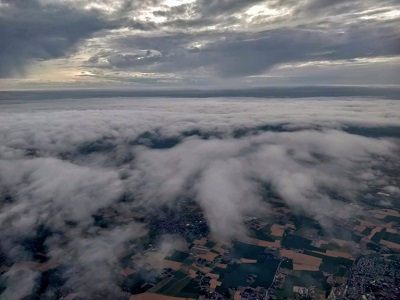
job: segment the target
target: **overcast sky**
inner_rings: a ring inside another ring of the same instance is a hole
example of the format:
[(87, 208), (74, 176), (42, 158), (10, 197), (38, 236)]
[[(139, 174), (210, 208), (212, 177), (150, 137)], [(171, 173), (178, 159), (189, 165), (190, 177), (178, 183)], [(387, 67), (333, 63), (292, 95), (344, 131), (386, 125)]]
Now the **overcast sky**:
[(215, 87), (313, 84), (352, 85), (396, 85), (400, 83), (400, 5), (399, 0), (147, 0), (0, 0), (0, 88), (49, 87), (106, 87), (110, 86), (139, 87)]

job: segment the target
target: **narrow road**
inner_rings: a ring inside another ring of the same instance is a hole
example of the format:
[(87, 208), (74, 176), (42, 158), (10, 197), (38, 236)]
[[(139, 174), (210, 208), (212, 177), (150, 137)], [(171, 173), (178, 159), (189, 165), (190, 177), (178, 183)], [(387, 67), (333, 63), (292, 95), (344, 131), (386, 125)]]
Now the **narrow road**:
[(283, 260), (282, 258), (278, 266), (274, 275), (274, 277), (271, 283), (271, 284), (266, 291), (266, 295), (268, 299), (268, 294), (269, 290), (272, 286), (275, 280), (277, 274), (280, 268), (280, 266), (283, 261)]

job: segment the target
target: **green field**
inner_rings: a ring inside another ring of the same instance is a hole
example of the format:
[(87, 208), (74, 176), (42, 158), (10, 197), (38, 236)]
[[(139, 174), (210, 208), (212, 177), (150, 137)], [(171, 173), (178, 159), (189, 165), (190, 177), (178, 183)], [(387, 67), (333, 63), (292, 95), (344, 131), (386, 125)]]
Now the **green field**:
[(386, 216), (383, 220), (388, 223), (391, 222), (393, 222), (400, 223), (400, 217), (392, 216), (388, 216), (390, 215)]
[(178, 294), (191, 280), (190, 276), (176, 282), (175, 283), (175, 284), (171, 286), (166, 290), (165, 290), (163, 294), (165, 295), (174, 296)]
[(293, 249), (305, 249), (317, 251), (322, 252), (326, 252), (326, 250), (311, 245), (312, 241), (301, 236), (288, 234), (283, 237), (282, 242), (282, 246)]
[(316, 253), (311, 251), (305, 250), (304, 249), (304, 254), (306, 254), (311, 256), (318, 257), (322, 258), (322, 263), (320, 267), (320, 271), (324, 271), (338, 276), (343, 273), (342, 267), (348, 268), (349, 267), (353, 264), (352, 260), (340, 257), (332, 257), (324, 255), (321, 253)]
[(249, 286), (253, 287), (258, 287), (256, 286), (266, 287), (266, 288), (270, 286), (273, 280), (276, 271), (279, 264), (278, 260), (263, 258), (259, 258), (256, 264), (236, 264), (230, 265), (225, 269), (219, 269), (220, 273), (220, 281), (222, 282), (221, 289), (227, 291), (230, 287), (247, 286), (250, 284), (247, 281), (248, 275), (252, 274), (256, 274), (256, 279), (254, 283)]
[(264, 229), (262, 230), (257, 230), (252, 229), (249, 233), (249, 236), (254, 238), (266, 241), (274, 242), (277, 239), (272, 237), (271, 238), (269, 231)]
[(185, 252), (179, 251), (176, 250), (171, 256), (165, 258), (168, 260), (179, 262), (183, 262), (184, 261), (189, 257), (189, 253)]
[(187, 284), (191, 281), (191, 278), (185, 273), (181, 271), (174, 272), (174, 276), (172, 280), (171, 280), (156, 291), (157, 293), (172, 296), (174, 296), (184, 289)]
[(291, 260), (287, 261), (282, 261), (282, 262), (280, 266), (281, 268), (290, 269), (288, 270), (293, 270), (293, 261)]
[(209, 241), (207, 242), (206, 242), (204, 246), (210, 249), (211, 248), (212, 248), (217, 244), (215, 242)]
[(260, 255), (264, 253), (265, 249), (265, 248), (260, 246), (247, 244), (246, 243), (235, 241), (237, 242), (233, 242), (233, 245), (231, 251), (232, 257), (238, 259), (243, 258), (241, 257), (248, 259), (257, 259)]
[[(335, 243), (328, 243), (330, 244), (323, 245), (323, 248), (327, 250), (339, 250), (343, 248), (339, 245)], [(325, 250), (324, 252), (326, 252)]]
[(196, 299), (197, 299), (200, 292), (200, 289), (199, 284), (192, 279), (186, 284), (186, 286), (175, 296), (180, 297), (190, 297)]
[(362, 234), (365, 236), (369, 236), (371, 234), (372, 230), (371, 228), (367, 227), (363, 230)]
[(278, 290), (274, 292), (274, 295), (278, 297), (278, 299), (285, 299), (290, 298), (295, 296), (293, 290), (293, 286), (291, 281), (289, 277), (286, 281), (284, 286), (282, 290)]
[(385, 240), (398, 244), (400, 244), (400, 234), (391, 233), (387, 232), (385, 232), (382, 237), (383, 240)]
[(386, 228), (384, 228), (379, 232), (375, 233), (373, 237), (371, 239), (373, 242), (378, 243), (379, 243), (381, 239), (382, 239), (386, 232)]
[(291, 277), (292, 285), (301, 286), (307, 287), (313, 285), (323, 290), (326, 290), (330, 288), (330, 285), (327, 283), (326, 278), (321, 271), (294, 271), (293, 274), (294, 276)]

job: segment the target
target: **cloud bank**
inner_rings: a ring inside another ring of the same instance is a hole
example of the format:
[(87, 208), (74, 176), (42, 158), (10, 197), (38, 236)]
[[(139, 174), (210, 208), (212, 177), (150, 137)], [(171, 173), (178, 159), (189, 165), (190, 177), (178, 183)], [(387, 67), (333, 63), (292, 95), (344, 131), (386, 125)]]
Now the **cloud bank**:
[[(265, 186), (297, 213), (309, 216), (328, 228), (351, 215), (363, 212), (355, 206), (360, 196), (372, 184), (393, 191), (393, 180), (384, 170), (394, 166), (398, 160), (400, 119), (397, 113), (400, 109), (398, 100), (366, 99), (250, 99), (147, 99), (103, 99), (3, 102), (0, 117), (0, 196), (1, 254), (15, 265), (2, 276), (7, 288), (4, 295), (12, 295), (14, 280), (25, 280), (27, 289), (38, 278), (37, 269), (19, 267), (43, 251), (50, 263), (59, 265), (63, 289), (88, 297), (106, 294), (116, 298), (127, 296), (118, 291), (117, 259), (137, 239), (147, 234), (147, 228), (137, 223), (129, 216), (139, 212), (152, 214), (166, 207), (173, 210), (188, 198), (200, 205), (212, 235), (219, 239), (230, 240), (247, 234), (243, 219), (248, 215), (269, 216), (269, 198), (265, 196)], [(171, 252), (172, 241), (163, 238), (154, 257), (160, 259)], [(119, 216), (117, 223), (102, 226), (96, 218), (100, 213), (105, 216)], [(47, 295), (57, 295), (57, 291), (47, 290)], [(100, 282), (105, 288), (99, 290)]]

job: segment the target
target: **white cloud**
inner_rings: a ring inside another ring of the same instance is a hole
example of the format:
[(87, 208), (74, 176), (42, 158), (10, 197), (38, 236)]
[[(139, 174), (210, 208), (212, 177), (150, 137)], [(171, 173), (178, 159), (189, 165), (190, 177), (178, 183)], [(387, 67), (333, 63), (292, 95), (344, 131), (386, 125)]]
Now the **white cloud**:
[(44, 224), (54, 229), (65, 226), (66, 220), (86, 224), (91, 221), (91, 215), (96, 213), (98, 209), (111, 204), (116, 201), (122, 192), (122, 185), (116, 172), (92, 169), (78, 166), (52, 158), (38, 158), (29, 160), (0, 161), (1, 194), (7, 192), (17, 201), (7, 206), (0, 214), (0, 223), (8, 226), (8, 231), (15, 230), (13, 234), (24, 234), (39, 225)]
[[(385, 130), (399, 127), (399, 102), (394, 100), (370, 99), (250, 99), (113, 99), (60, 100), (10, 103), (2, 103), (0, 115), (0, 194), (11, 198), (0, 203), (0, 225), (7, 240), (6, 254), (28, 257), (27, 251), (18, 246), (20, 239), (35, 236), (39, 226), (46, 226), (57, 233), (45, 241), (52, 259), (64, 261), (68, 266), (68, 285), (79, 291), (87, 290), (96, 291), (100, 282), (115, 292), (113, 273), (118, 254), (128, 241), (146, 232), (136, 223), (101, 230), (93, 225), (92, 215), (103, 209), (111, 207), (118, 212), (134, 210), (139, 206), (148, 209), (157, 209), (165, 204), (172, 208), (182, 195), (190, 197), (200, 205), (212, 233), (218, 237), (229, 240), (245, 233), (243, 218), (247, 215), (268, 216), (269, 203), (262, 196), (262, 184), (266, 183), (295, 211), (302, 212), (324, 223), (335, 222), (359, 211), (348, 203), (357, 203), (357, 195), (371, 183), (380, 185), (389, 192), (397, 193), (382, 168), (396, 159), (399, 148), (398, 139), (384, 136)], [(172, 250), (171, 245), (179, 243), (167, 239), (161, 242), (159, 251), (154, 254), (160, 259)], [(346, 130), (357, 128), (361, 134), (371, 129), (378, 130), (377, 138), (347, 133)], [(124, 193), (132, 193), (136, 201), (123, 204), (118, 201)], [(332, 198), (331, 192), (338, 192), (348, 202), (342, 202)], [(68, 221), (74, 221), (74, 226), (67, 225)]]

